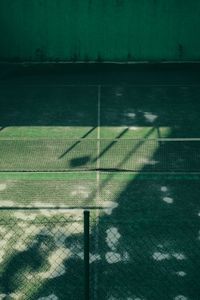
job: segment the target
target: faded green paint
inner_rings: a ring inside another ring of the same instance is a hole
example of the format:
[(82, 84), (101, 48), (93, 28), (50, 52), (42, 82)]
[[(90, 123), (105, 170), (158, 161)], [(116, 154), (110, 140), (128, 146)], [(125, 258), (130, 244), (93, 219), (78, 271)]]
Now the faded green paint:
[(189, 1), (175, 0), (65, 0), (0, 0), (0, 60), (19, 61), (52, 61), (62, 60), (69, 61), (103, 61), (178, 60), (200, 60), (200, 41), (199, 37), (200, 25), (200, 0)]

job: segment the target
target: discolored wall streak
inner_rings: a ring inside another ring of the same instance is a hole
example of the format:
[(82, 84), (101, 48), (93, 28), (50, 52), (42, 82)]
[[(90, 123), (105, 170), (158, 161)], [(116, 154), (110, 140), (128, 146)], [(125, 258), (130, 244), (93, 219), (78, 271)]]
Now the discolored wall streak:
[(200, 41), (199, 37), (200, 25), (200, 1), (164, 0), (28, 0), (0, 0), (0, 60), (17, 61), (106, 61), (141, 61), (148, 60), (152, 61), (169, 60), (200, 60)]

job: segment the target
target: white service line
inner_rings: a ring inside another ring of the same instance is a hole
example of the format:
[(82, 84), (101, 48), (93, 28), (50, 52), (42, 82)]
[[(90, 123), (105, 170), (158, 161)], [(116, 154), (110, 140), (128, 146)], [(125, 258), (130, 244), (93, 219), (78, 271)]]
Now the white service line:
[(101, 118), (101, 85), (99, 85), (98, 88), (98, 106), (97, 127), (98, 125), (97, 130), (97, 140), (98, 138), (97, 143), (97, 169), (99, 169), (100, 165), (100, 161), (99, 157), (100, 153), (100, 134)]

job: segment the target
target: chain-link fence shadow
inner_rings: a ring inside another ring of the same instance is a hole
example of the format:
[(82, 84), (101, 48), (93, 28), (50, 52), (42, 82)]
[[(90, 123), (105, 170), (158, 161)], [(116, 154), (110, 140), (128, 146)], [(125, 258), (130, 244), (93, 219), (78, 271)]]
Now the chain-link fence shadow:
[(112, 217), (101, 216), (97, 213), (91, 213), (82, 211), (74, 213), (64, 213), (54, 210), (43, 215), (19, 210), (13, 215), (4, 213), (0, 220), (0, 299), (11, 300), (19, 299), (48, 300), (68, 299), (121, 300), (127, 299), (142, 300), (197, 300), (200, 293), (198, 278), (200, 263), (200, 248), (198, 232), (199, 224), (191, 223), (187, 220), (180, 220), (174, 221), (170, 216), (161, 222), (160, 217), (150, 221), (144, 218), (139, 220), (117, 220)]
[(97, 226), (96, 231), (91, 237), (92, 258), (91, 265), (91, 292), (94, 299), (119, 300), (129, 299), (140, 300), (145, 300), (149, 299), (154, 300), (184, 300), (199, 299), (200, 291), (198, 280), (198, 276), (200, 264), (200, 248), (199, 239), (196, 233), (196, 227), (187, 222), (182, 222), (174, 227), (169, 218), (162, 223), (164, 224), (125, 221), (123, 222), (100, 222)]
[(0, 218), (0, 242), (1, 246), (0, 261), (1, 268), (0, 275), (0, 299), (49, 299), (53, 300), (60, 299), (83, 299), (83, 276), (79, 275), (83, 273), (83, 220), (82, 216), (77, 220), (73, 220), (64, 215), (58, 214), (57, 216), (49, 217), (36, 218), (32, 221), (31, 214), (27, 216), (19, 211), (19, 219), (9, 218)]

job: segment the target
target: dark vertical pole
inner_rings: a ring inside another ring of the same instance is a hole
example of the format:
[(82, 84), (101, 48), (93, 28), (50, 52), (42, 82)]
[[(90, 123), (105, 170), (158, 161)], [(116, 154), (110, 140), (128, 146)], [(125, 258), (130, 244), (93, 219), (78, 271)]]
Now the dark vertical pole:
[(85, 280), (84, 288), (85, 300), (89, 300), (90, 298), (90, 271), (89, 256), (90, 240), (89, 236), (90, 226), (90, 212), (88, 211), (84, 211), (84, 272)]

